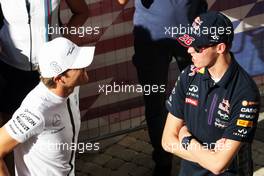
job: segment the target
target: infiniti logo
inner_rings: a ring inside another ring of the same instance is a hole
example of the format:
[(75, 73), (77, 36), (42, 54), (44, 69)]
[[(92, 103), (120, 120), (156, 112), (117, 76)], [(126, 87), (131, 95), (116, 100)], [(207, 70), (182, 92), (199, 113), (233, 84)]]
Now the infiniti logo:
[(243, 134), (247, 134), (247, 130), (245, 129), (240, 129), (237, 131), (241, 134), (242, 133)]
[(198, 86), (194, 85), (190, 85), (189, 90), (190, 91), (195, 93), (198, 92)]

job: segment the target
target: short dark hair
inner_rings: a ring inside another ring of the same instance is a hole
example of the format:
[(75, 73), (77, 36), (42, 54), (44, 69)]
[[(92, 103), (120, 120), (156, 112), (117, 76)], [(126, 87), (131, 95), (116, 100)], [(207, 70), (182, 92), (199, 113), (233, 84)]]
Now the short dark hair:
[[(40, 79), (43, 83), (43, 84), (49, 88), (56, 88), (56, 82), (54, 81), (54, 77), (50, 78), (45, 78), (41, 76), (40, 75)], [(69, 69), (65, 71), (59, 75), (58, 76), (66, 75), (66, 73), (67, 73)], [(39, 69), (38, 71), (40, 72)]]
[(43, 83), (43, 84), (49, 88), (56, 88), (56, 82), (55, 82), (53, 77), (51, 78), (44, 78), (41, 76), (40, 75), (40, 79)]

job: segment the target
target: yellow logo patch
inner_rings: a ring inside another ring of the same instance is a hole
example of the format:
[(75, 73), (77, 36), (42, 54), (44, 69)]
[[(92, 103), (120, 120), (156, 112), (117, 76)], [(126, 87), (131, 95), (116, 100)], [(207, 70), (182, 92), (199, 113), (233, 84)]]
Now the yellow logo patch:
[(197, 71), (201, 74), (205, 74), (205, 68), (203, 68), (205, 67), (201, 68)]
[(236, 126), (237, 124), (237, 126), (248, 127), (252, 127), (253, 125), (253, 121), (244, 120), (238, 119), (237, 122)]

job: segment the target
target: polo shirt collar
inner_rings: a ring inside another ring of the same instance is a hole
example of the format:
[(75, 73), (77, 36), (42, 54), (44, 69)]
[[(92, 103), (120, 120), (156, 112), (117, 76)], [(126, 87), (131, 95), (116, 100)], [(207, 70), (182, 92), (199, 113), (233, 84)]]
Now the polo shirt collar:
[(232, 78), (237, 71), (238, 66), (237, 62), (236, 62), (232, 52), (230, 52), (231, 58), (231, 62), (227, 70), (223, 76), (218, 83), (215, 83), (221, 87), (223, 87), (227, 86), (228, 82), (229, 84), (231, 79), (232, 81)]
[[(236, 72), (237, 72), (238, 64), (235, 59), (232, 52), (230, 52), (231, 57), (231, 61), (230, 65), (229, 65), (227, 70), (223, 76), (220, 80), (220, 81), (215, 84), (219, 86), (222, 87), (228, 86), (227, 85), (230, 81)], [(211, 78), (210, 74), (207, 68), (205, 68), (205, 73), (203, 77), (204, 80), (212, 79)]]
[(42, 93), (42, 98), (43, 98), (49, 102), (49, 103), (54, 104), (60, 104), (66, 102), (67, 98), (63, 97), (61, 97), (57, 95), (47, 88), (42, 81), (40, 81), (39, 86), (39, 88)]

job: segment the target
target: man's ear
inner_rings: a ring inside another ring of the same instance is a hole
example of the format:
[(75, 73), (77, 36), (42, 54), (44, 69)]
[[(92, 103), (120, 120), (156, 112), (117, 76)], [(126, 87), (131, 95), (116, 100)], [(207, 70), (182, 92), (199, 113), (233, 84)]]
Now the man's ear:
[(221, 43), (217, 45), (217, 53), (220, 54), (224, 54), (222, 53), (226, 52), (227, 48), (227, 45), (224, 43)]
[(63, 76), (61, 75), (57, 75), (59, 76), (53, 77), (53, 81), (57, 84), (65, 84), (65, 81)]

